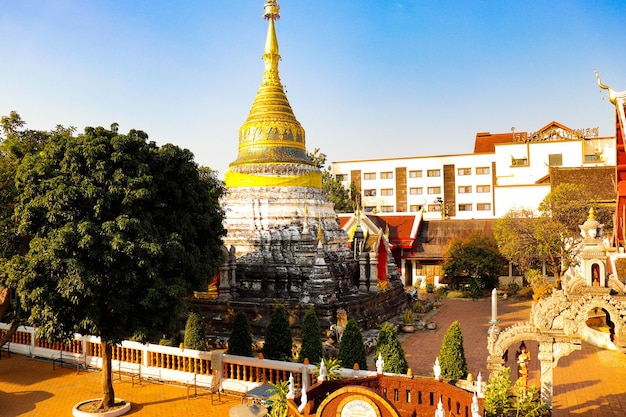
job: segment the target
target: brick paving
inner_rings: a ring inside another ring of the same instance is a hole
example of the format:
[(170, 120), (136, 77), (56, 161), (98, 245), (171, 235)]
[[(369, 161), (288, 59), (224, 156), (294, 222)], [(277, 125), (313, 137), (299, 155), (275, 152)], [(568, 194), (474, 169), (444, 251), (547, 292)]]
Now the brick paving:
[[(29, 416), (70, 416), (73, 405), (78, 402), (100, 396), (100, 372), (82, 371), (77, 375), (75, 369), (67, 368), (52, 370), (52, 363), (13, 354), (8, 358), (4, 352), (0, 364), (0, 417)], [(626, 416), (626, 355), (616, 352), (605, 351), (583, 343), (582, 350), (561, 359), (554, 373), (554, 390), (553, 417), (588, 416)], [(442, 307), (426, 318), (438, 324), (435, 331), (421, 331), (403, 336), (407, 359), (414, 373), (420, 375), (430, 375), (446, 329), (455, 320), (459, 320), (463, 332), (465, 352), (469, 371), (476, 376), (480, 370), (486, 380), (488, 375), (486, 368), (487, 346), (486, 336), (491, 312), (490, 299), (476, 301), (445, 299)], [(187, 388), (144, 381), (141, 386), (132, 386), (129, 379), (114, 382), (116, 396), (133, 402), (129, 416), (150, 416), (227, 417), (230, 408), (241, 403), (240, 398), (231, 396), (213, 397), (206, 393), (187, 399)], [(530, 305), (528, 301), (505, 300), (498, 305), (501, 330), (512, 324), (529, 319)], [(525, 341), (533, 357), (530, 367), (530, 384), (539, 385), (539, 364), (536, 359), (537, 345), (530, 341)], [(508, 364), (514, 370), (514, 350), (518, 347), (511, 347)]]

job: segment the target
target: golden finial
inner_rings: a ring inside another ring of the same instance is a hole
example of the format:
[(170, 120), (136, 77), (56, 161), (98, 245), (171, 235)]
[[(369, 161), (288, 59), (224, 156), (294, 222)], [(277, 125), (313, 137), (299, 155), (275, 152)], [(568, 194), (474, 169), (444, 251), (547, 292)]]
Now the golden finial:
[(276, 0), (268, 0), (264, 5), (264, 18), (267, 19), (271, 19), (276, 20), (280, 18), (280, 13), (279, 15), (280, 7)]
[(388, 240), (389, 236), (389, 225), (390, 224), (386, 223), (385, 231), (385, 235), (387, 238)]
[(615, 91), (608, 86), (603, 84), (599, 75), (598, 71), (594, 69), (594, 72), (598, 81), (598, 84), (601, 89), (604, 89), (608, 91), (609, 95), (609, 99), (612, 104), (615, 104), (616, 102), (617, 97)]
[(324, 238), (321, 222), (320, 220), (318, 223), (318, 228), (317, 239), (319, 243), (322, 243)]
[(589, 215), (588, 220), (595, 220), (595, 210), (592, 206), (589, 210)]

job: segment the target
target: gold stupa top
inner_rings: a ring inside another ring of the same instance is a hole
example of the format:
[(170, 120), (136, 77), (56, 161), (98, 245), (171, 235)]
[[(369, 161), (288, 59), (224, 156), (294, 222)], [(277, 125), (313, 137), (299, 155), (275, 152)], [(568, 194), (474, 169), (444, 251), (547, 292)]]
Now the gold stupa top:
[(307, 155), (305, 144), (305, 131), (295, 117), (279, 77), (278, 65), (280, 58), (275, 28), (275, 20), (279, 19), (280, 7), (276, 0), (267, 0), (264, 6), (264, 17), (269, 22), (263, 55), (264, 67), (263, 78), (247, 119), (239, 130), (238, 158), (230, 164), (225, 176), (226, 187), (257, 186), (279, 186), (284, 185), (321, 187), (321, 173)]

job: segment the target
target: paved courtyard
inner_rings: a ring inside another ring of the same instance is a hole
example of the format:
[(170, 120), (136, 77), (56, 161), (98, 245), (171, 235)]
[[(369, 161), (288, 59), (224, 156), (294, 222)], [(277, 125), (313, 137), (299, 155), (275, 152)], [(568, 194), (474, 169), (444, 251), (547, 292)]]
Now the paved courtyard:
[[(0, 364), (0, 417), (29, 416), (69, 416), (73, 405), (81, 400), (100, 397), (100, 372), (81, 372), (77, 375), (75, 369), (66, 368), (53, 370), (51, 363), (13, 354), (8, 358), (4, 352)], [(584, 343), (581, 350), (561, 359), (554, 375), (555, 391), (553, 413), (554, 417), (587, 416), (626, 416), (626, 355), (597, 349)], [(437, 330), (417, 332), (405, 338), (404, 343), (409, 364), (415, 374), (430, 375), (446, 329), (455, 320), (459, 321), (463, 331), (465, 351), (469, 370), (475, 376), (481, 371), (486, 380), (488, 374), (486, 368), (487, 346), (486, 337), (491, 306), (489, 300), (474, 301), (445, 299), (443, 305), (430, 319), (438, 324)], [(204, 393), (198, 397), (187, 399), (187, 390), (182, 387), (144, 382), (139, 386), (132, 386), (130, 379), (114, 382), (116, 396), (129, 400), (133, 403), (129, 416), (150, 416), (228, 417), (228, 410), (241, 402), (238, 397), (212, 397)], [(530, 302), (508, 300), (499, 303), (501, 330), (518, 321), (525, 321), (529, 318)], [(539, 365), (536, 359), (537, 345), (530, 342), (525, 342), (534, 357), (530, 367), (530, 383), (539, 384)], [(509, 356), (509, 365), (514, 369), (514, 351)]]

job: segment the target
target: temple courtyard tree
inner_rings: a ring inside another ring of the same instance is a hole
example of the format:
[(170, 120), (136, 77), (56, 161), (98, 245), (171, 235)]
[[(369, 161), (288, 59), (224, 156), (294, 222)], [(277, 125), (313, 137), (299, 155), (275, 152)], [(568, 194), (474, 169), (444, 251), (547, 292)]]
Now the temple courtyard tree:
[(469, 282), (472, 298), (481, 297), (483, 288), (491, 289), (497, 286), (497, 278), (501, 273), (506, 260), (500, 253), (496, 241), (492, 235), (481, 231), (475, 231), (468, 235), (454, 239), (444, 248), (444, 255), (445, 261), (443, 267), (445, 273), (456, 287), (463, 281)]
[(575, 265), (576, 246), (580, 238), (579, 226), (587, 220), (591, 208), (595, 209), (595, 218), (609, 230), (612, 226), (612, 217), (613, 207), (601, 204), (583, 184), (562, 183), (555, 187), (538, 206), (536, 211), (532, 209), (514, 209), (495, 221), (494, 234), (501, 253), (524, 273), (530, 269), (539, 268), (538, 264), (543, 264), (553, 277), (555, 287), (560, 288), (561, 279), (570, 266)]
[(184, 347), (188, 349), (198, 350), (202, 351), (207, 349), (207, 344), (204, 319), (198, 312), (191, 312), (188, 317), (186, 322), (184, 338)]
[(374, 354), (375, 359), (380, 355), (384, 363), (383, 370), (385, 372), (400, 374), (406, 374), (408, 369), (408, 364), (405, 357), (405, 353), (397, 334), (395, 326), (389, 322), (385, 322), (381, 328), (380, 332), (378, 333), (377, 344)]
[(355, 208), (355, 202), (359, 195), (355, 182), (350, 182), (350, 188), (346, 189), (343, 185), (342, 181), (334, 176), (330, 166), (325, 167), (327, 159), (326, 154), (322, 153), (318, 147), (312, 153), (308, 153), (308, 156), (313, 162), (322, 172), (322, 188), (333, 204), (336, 212), (341, 213), (353, 212)]
[(448, 379), (464, 379), (467, 375), (467, 361), (465, 357), (462, 332), (459, 321), (454, 321), (449, 327), (444, 335), (441, 348), (438, 356), (441, 368), (441, 376)]
[[(0, 121), (0, 261), (2, 265), (13, 256), (26, 251), (29, 239), (18, 234), (17, 227), (14, 217), (14, 208), (17, 202), (18, 195), (15, 185), (15, 178), (18, 167), (24, 157), (40, 151), (48, 140), (50, 133), (48, 132), (25, 129), (26, 124), (17, 112), (12, 111), (9, 116), (3, 116)], [(13, 291), (6, 287), (6, 281), (0, 273), (0, 320), (9, 323), (9, 329), (0, 338), (0, 348), (9, 341), (20, 325), (26, 324), (28, 316), (12, 295)], [(58, 125), (55, 131), (58, 134), (69, 134), (73, 132), (73, 128), (66, 129)]]
[(291, 327), (289, 319), (289, 314), (285, 306), (281, 304), (277, 304), (270, 316), (270, 320), (266, 331), (265, 340), (263, 348), (263, 355), (266, 359), (270, 359), (290, 361), (292, 358), (292, 349), (293, 339)]
[(354, 364), (358, 364), (360, 370), (367, 370), (367, 360), (365, 347), (361, 331), (357, 323), (354, 319), (349, 319), (340, 341), (338, 357), (342, 365), (347, 368), (352, 368)]
[(114, 405), (114, 392), (111, 377), (111, 353), (113, 345), (129, 337), (139, 341), (158, 340), (159, 335), (171, 333), (185, 307), (185, 296), (195, 289), (201, 289), (214, 274), (222, 261), (221, 238), (225, 233), (222, 223), (223, 215), (218, 198), (223, 194), (223, 184), (214, 176), (202, 176), (191, 152), (169, 144), (159, 147), (142, 131), (132, 130), (126, 135), (117, 133), (117, 125), (110, 129), (88, 127), (82, 135), (74, 136), (68, 131), (53, 132), (42, 150), (24, 157), (17, 171), (16, 184), (18, 199), (14, 210), (20, 236), (27, 239), (27, 249), (3, 265), (4, 284), (14, 290), (24, 310), (29, 313), (29, 322), (37, 325), (38, 338), (70, 341), (76, 333), (100, 336), (103, 365), (102, 380), (103, 397), (102, 409)]
[(324, 356), (321, 334), (321, 328), (320, 323), (313, 306), (310, 306), (303, 318), (301, 330), (302, 341), (298, 361), (303, 362), (305, 358), (308, 358), (310, 363), (315, 363), (321, 360)]
[(252, 347), (252, 337), (248, 318), (243, 311), (238, 311), (234, 316), (232, 332), (228, 342), (228, 347), (227, 354), (250, 357), (253, 356)]

